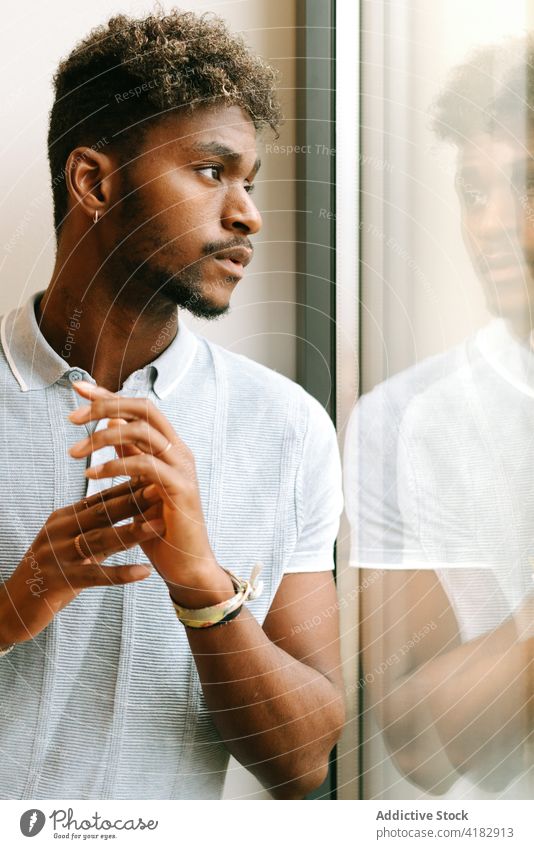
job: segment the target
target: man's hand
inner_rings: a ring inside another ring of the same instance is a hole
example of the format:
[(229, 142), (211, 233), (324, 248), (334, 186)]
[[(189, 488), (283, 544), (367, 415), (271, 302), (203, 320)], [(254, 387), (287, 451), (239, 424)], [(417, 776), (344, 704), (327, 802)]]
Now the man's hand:
[[(162, 527), (161, 520), (137, 521), (114, 527), (114, 523), (133, 517), (142, 517), (143, 510), (150, 510), (155, 500), (142, 495), (142, 488), (133, 489), (131, 483), (127, 482), (91, 496), (52, 513), (13, 573), (0, 590), (0, 647), (31, 639), (41, 632), (61, 609), (71, 602), (85, 588), (128, 583), (144, 579), (150, 575), (152, 569), (147, 564), (103, 566), (102, 562), (112, 554), (146, 542), (156, 536)], [(75, 542), (76, 538), (79, 547), (87, 556), (82, 559)]]
[(70, 448), (71, 457), (82, 458), (107, 445), (115, 446), (118, 458), (99, 466), (86, 469), (86, 477), (103, 478), (125, 475), (146, 485), (145, 493), (150, 497), (157, 496), (160, 500), (159, 508), (153, 508), (150, 518), (157, 515), (163, 519), (165, 529), (160, 536), (143, 543), (142, 548), (166, 583), (173, 599), (185, 608), (201, 608), (231, 598), (236, 592), (227, 573), (218, 565), (209, 543), (202, 509), (194, 459), (191, 451), (178, 436), (167, 419), (148, 399), (123, 397), (84, 381), (73, 384), (80, 395), (91, 400), (91, 405), (79, 408), (69, 415), (75, 425), (108, 418), (112, 426), (94, 433)]

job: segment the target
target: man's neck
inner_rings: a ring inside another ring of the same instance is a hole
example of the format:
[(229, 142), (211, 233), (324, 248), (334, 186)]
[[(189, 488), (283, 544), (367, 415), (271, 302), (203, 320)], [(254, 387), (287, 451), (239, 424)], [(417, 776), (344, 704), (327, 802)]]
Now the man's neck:
[(506, 318), (505, 323), (509, 333), (518, 343), (526, 349), (532, 350), (531, 340), (532, 336), (532, 325), (530, 320), (526, 317), (521, 316), (520, 318)]
[(153, 361), (171, 343), (177, 332), (177, 307), (169, 302), (158, 304), (152, 299), (149, 310), (133, 299), (130, 292), (120, 296), (111, 293), (106, 286), (95, 281), (86, 287), (54, 276), (36, 309), (36, 318), (42, 333), (49, 345), (72, 366), (76, 366), (88, 372), (98, 384), (113, 392), (118, 391), (131, 373)]

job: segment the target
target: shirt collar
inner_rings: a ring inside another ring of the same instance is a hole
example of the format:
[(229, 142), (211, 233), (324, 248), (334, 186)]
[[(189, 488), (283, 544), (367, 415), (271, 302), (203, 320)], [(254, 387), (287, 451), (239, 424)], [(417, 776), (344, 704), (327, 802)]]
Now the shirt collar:
[[(75, 356), (69, 361), (60, 356), (48, 343), (39, 328), (35, 314), (35, 304), (45, 291), (41, 291), (34, 294), (20, 307), (3, 316), (0, 326), (0, 336), (5, 355), (12, 372), (23, 392), (45, 388), (57, 382), (68, 372), (76, 368)], [(173, 340), (161, 354), (138, 372), (154, 374), (153, 390), (160, 399), (164, 398), (172, 392), (183, 378), (193, 362), (198, 346), (198, 338), (185, 324), (181, 315), (179, 321), (179, 328)]]
[(198, 338), (184, 323), (182, 314), (178, 320), (178, 331), (172, 341), (158, 357), (150, 363), (148, 367), (153, 366), (156, 371), (156, 375), (153, 386), (154, 391), (160, 399), (167, 397), (178, 385), (184, 377), (192, 364), (196, 355), (198, 347)]

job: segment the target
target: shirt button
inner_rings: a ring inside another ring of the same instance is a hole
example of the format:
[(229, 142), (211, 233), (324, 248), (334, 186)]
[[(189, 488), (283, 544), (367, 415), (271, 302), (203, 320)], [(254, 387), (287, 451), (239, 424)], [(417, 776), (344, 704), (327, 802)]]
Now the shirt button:
[(82, 372), (78, 370), (74, 370), (70, 372), (69, 371), (68, 377), (71, 383), (84, 379), (84, 376)]

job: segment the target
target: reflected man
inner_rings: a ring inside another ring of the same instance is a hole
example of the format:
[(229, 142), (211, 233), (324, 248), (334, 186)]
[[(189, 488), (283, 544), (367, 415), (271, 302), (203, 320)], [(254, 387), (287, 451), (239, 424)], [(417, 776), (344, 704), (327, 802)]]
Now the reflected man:
[(439, 136), (457, 147), (456, 187), (460, 201), (462, 234), (493, 318), (484, 328), (456, 348), (427, 360), (382, 383), (360, 400), (351, 417), (344, 452), (347, 508), (352, 527), (351, 564), (366, 568), (363, 573), (362, 640), (367, 702), (399, 772), (423, 792), (455, 798), (498, 796), (531, 798), (534, 785), (530, 744), (533, 737), (534, 612), (533, 595), (534, 533), (534, 351), (531, 338), (534, 325), (534, 105), (533, 42), (530, 38), (508, 47), (482, 49), (451, 75), (450, 84), (435, 103), (434, 127)]

